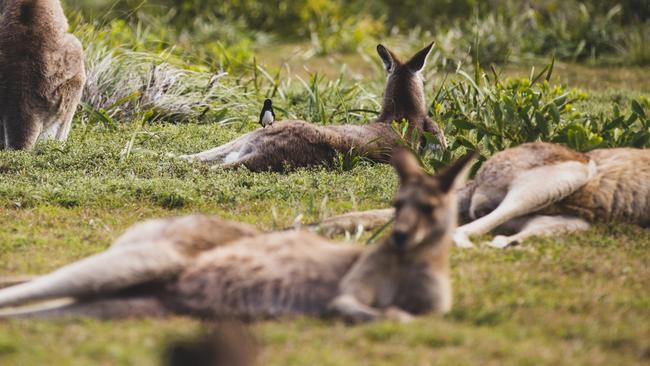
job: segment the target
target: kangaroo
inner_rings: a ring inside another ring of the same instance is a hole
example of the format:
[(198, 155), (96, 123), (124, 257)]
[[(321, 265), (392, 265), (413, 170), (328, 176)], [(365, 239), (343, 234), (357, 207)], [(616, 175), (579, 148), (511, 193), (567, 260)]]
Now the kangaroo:
[(181, 314), (204, 318), (232, 318), (247, 320), (294, 315), (335, 316), (351, 322), (367, 321), (384, 318), (405, 320), (411, 316), (430, 312), (445, 313), (451, 309), (451, 287), (449, 273), (449, 252), (457, 215), (455, 189), (463, 183), (471, 157), (461, 159), (436, 176), (431, 176), (422, 171), (415, 156), (401, 150), (394, 155), (394, 165), (400, 179), (395, 205), (395, 218), (391, 233), (378, 244), (363, 248), (333, 243), (307, 231), (286, 231), (262, 233), (244, 224), (198, 215), (139, 223), (128, 230), (107, 250), (25, 283), (0, 290), (0, 308), (25, 304), (39, 300), (64, 299), (55, 303), (38, 304), (31, 308), (6, 309), (0, 316), (91, 316), (101, 318), (157, 316)]
[(468, 209), (468, 215), (473, 221), (459, 227), (455, 235), (455, 243), (460, 246), (473, 246), (468, 236), (485, 234), (502, 225), (519, 232), (510, 236), (497, 235), (488, 245), (501, 248), (518, 243), (533, 235), (553, 235), (561, 232), (586, 230), (592, 222), (617, 222), (635, 224), (650, 228), (650, 149), (621, 148), (599, 149), (583, 153), (556, 144), (536, 142), (521, 145), (495, 154), (479, 170), (474, 181), (465, 188), (461, 195), (467, 199), (459, 205)]
[(317, 126), (303, 121), (295, 120), (280, 121), (267, 128), (257, 129), (221, 146), (196, 154), (179, 156), (183, 160), (208, 162), (228, 168), (244, 166), (252, 171), (283, 171), (286, 167), (296, 168), (331, 163), (338, 153), (348, 154), (352, 149), (375, 162), (389, 162), (393, 150), (400, 145), (399, 136), (392, 130), (391, 122), (406, 119), (409, 124), (409, 135), (415, 130), (419, 133), (421, 146), (425, 146), (422, 132), (427, 132), (436, 136), (439, 142), (438, 149), (447, 148), (444, 134), (437, 124), (428, 117), (421, 71), (433, 46), (432, 42), (405, 63), (401, 62), (396, 55), (381, 44), (377, 46), (377, 51), (385, 66), (388, 76), (385, 88), (381, 113), (375, 121), (366, 125), (349, 125)]
[[(553, 235), (574, 231), (587, 230), (593, 222), (615, 222), (635, 224), (650, 228), (650, 150), (626, 148), (599, 149), (586, 153), (577, 152), (561, 145), (539, 142), (525, 144), (497, 153), (486, 161), (475, 177), (456, 193), (461, 221), (472, 221), (458, 228), (454, 237), (456, 246), (473, 247), (468, 236), (485, 234), (498, 227), (516, 233), (510, 236), (498, 235), (486, 244), (498, 248), (502, 248), (519, 243), (531, 236)], [(352, 232), (358, 228), (372, 229), (388, 223), (394, 213), (393, 209), (376, 209), (367, 211), (349, 213), (329, 218), (309, 228), (330, 235)]]
[(59, 0), (5, 0), (0, 3), (0, 148), (15, 150), (33, 148), (37, 141), (52, 138), (62, 141), (67, 139), (76, 108), (80, 101), (85, 80), (85, 72), (82, 46), (75, 36), (67, 32), (68, 24)]

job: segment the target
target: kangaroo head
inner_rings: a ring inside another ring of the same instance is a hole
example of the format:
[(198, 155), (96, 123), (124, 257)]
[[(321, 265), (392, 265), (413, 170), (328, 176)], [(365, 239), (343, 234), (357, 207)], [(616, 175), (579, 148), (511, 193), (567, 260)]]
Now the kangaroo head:
[(434, 44), (433, 42), (415, 54), (411, 59), (406, 62), (401, 62), (398, 57), (384, 46), (380, 44), (377, 47), (377, 51), (384, 64), (385, 68), (388, 73), (388, 77), (385, 87), (381, 119), (390, 121), (422, 115), (426, 115), (426, 107), (424, 96), (424, 81), (421, 72), (425, 66), (426, 60)]
[(445, 243), (444, 238), (450, 236), (457, 225), (457, 206), (455, 190), (463, 185), (474, 155), (470, 154), (458, 160), (436, 175), (430, 175), (425, 172), (413, 154), (405, 150), (398, 150), (393, 157), (393, 164), (398, 174), (400, 183), (395, 202), (395, 220), (387, 242), (397, 249), (405, 251), (426, 246), (434, 246), (440, 243)]
[(62, 33), (66, 33), (69, 26), (61, 5), (60, 0), (28, 0), (8, 1), (0, 0), (0, 16), (4, 7), (10, 17), (15, 17), (17, 22), (30, 28), (48, 34), (48, 37), (55, 39)]

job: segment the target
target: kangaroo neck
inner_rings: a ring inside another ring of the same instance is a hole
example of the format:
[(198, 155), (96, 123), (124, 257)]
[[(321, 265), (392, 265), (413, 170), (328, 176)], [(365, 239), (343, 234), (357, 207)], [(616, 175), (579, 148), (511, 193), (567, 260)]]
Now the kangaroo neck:
[(402, 82), (397, 84), (392, 88), (386, 90), (383, 100), (381, 113), (377, 120), (386, 122), (399, 121), (405, 119), (412, 122), (421, 119), (421, 117), (426, 116), (425, 104), (423, 92), (414, 87), (411, 83)]

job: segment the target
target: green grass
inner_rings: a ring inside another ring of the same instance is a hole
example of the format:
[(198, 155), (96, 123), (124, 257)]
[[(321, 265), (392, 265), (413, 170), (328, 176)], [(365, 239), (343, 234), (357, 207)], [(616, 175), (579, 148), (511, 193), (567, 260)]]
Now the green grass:
[[(633, 226), (598, 226), (584, 234), (530, 240), (523, 246), (503, 251), (484, 248), (453, 251), (454, 309), (445, 317), (430, 315), (405, 325), (386, 322), (350, 327), (337, 322), (298, 318), (263, 322), (251, 326), (262, 347), (261, 365), (445, 365), (452, 364), (523, 365), (650, 364), (650, 232)], [(247, 222), (267, 230), (291, 226), (298, 215), (306, 222), (355, 209), (388, 207), (398, 184), (390, 166), (362, 163), (348, 171), (320, 169), (299, 170), (288, 174), (225, 171), (164, 157), (164, 152), (187, 153), (213, 147), (256, 127), (253, 117), (257, 111), (231, 111), (247, 122), (224, 126), (213, 123), (162, 124), (121, 123), (114, 126), (76, 121), (68, 144), (41, 143), (34, 152), (0, 152), (0, 276), (43, 273), (106, 248), (125, 228), (143, 219), (199, 212)], [(162, 348), (169, 339), (194, 333), (199, 324), (189, 319), (102, 321), (0, 321), (0, 365), (156, 365)], [(630, 99), (648, 95), (646, 69), (620, 69), (616, 72), (562, 64), (558, 73), (586, 86), (591, 96), (574, 107), (581, 111), (610, 111), (614, 101), (626, 106)], [(301, 116), (308, 114), (310, 100), (287, 88), (286, 106)], [(359, 83), (365, 96), (381, 94), (380, 76), (365, 70), (373, 80)], [(609, 75), (613, 83), (603, 85), (591, 81), (592, 75)], [(121, 153), (134, 136), (133, 151), (125, 157)], [(440, 82), (434, 78), (427, 87), (430, 94)], [(511, 75), (529, 74), (516, 68), (505, 71)], [(259, 95), (247, 95), (248, 100), (263, 98)], [(326, 104), (326, 112), (331, 113), (332, 104)], [(304, 88), (297, 82), (293, 88)]]

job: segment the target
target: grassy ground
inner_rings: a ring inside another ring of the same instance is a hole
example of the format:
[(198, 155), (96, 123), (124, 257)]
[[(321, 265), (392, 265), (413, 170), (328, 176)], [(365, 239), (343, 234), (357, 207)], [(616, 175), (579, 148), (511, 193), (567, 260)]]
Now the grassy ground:
[[(351, 327), (336, 323), (307, 319), (288, 319), (257, 324), (252, 327), (263, 348), (261, 365), (335, 365), (562, 364), (607, 364), (626, 365), (650, 363), (650, 231), (622, 226), (598, 226), (586, 233), (551, 239), (535, 239), (518, 248), (501, 251), (486, 248), (453, 252), (454, 310), (446, 317), (428, 316), (406, 325), (381, 323)], [(350, 171), (315, 169), (283, 174), (212, 170), (199, 164), (189, 165), (151, 152), (193, 152), (220, 144), (256, 126), (252, 124), (226, 127), (210, 124), (150, 125), (142, 132), (132, 123), (115, 128), (76, 124), (68, 144), (43, 143), (32, 153), (0, 152), (0, 276), (43, 273), (103, 249), (129, 225), (147, 218), (201, 212), (249, 222), (267, 230), (290, 226), (300, 214), (304, 223), (351, 210), (389, 206), (397, 181), (389, 166), (363, 163)], [(148, 365), (157, 363), (159, 351), (168, 339), (194, 332), (198, 324), (190, 319), (177, 318), (166, 320), (134, 320), (102, 323), (93, 320), (0, 322), (0, 364), (5, 365)], [(648, 94), (648, 69), (605, 70), (561, 65), (558, 77), (590, 89), (592, 97), (579, 107), (584, 110), (609, 110), (612, 101)], [(135, 147), (143, 150), (124, 157), (120, 154), (136, 131)], [(527, 75), (529, 71), (515, 67), (506, 72)]]

